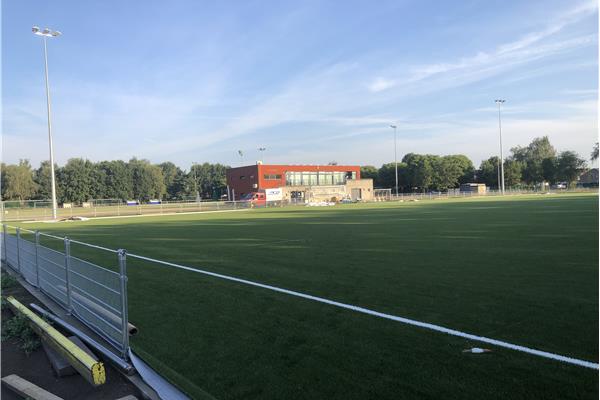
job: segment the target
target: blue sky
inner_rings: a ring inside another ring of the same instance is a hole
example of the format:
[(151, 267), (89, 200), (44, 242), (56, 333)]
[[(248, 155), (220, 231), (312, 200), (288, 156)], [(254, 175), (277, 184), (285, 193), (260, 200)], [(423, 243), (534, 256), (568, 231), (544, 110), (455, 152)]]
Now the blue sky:
[[(169, 160), (186, 169), (194, 162), (251, 163), (262, 157), (267, 163), (338, 163), (379, 165), (393, 160), (393, 132), (389, 124), (398, 124), (398, 153), (466, 154), (478, 165), (481, 160), (498, 153), (497, 113), (493, 99), (507, 98), (503, 115), (504, 148), (527, 144), (534, 137), (548, 135), (558, 150), (574, 149), (587, 159), (598, 134), (598, 14), (596, 1), (319, 1), (53, 1), (2, 1), (2, 159), (10, 164), (26, 157), (35, 165), (48, 157), (42, 43), (29, 29), (35, 24), (61, 30), (64, 35), (48, 42), (56, 159), (61, 165), (73, 156), (95, 160), (145, 158), (157, 163)], [(268, 148), (261, 157), (257, 148)], [(244, 161), (236, 152), (244, 150)]]

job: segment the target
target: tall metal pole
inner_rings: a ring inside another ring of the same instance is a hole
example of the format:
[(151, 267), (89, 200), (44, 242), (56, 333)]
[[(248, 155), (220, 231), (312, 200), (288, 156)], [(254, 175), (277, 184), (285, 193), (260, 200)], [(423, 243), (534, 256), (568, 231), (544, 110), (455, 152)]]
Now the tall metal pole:
[(506, 100), (502, 99), (498, 99), (494, 101), (498, 104), (498, 114), (499, 130), (500, 152), (500, 162), (501, 184), (501, 192), (503, 196), (505, 193), (505, 181), (504, 177), (503, 154), (502, 136), (501, 113), (501, 106)]
[(398, 197), (398, 175), (397, 154), (397, 126), (395, 125), (390, 125), (390, 127), (394, 129), (394, 153), (395, 173), (395, 189), (396, 197)]
[(49, 86), (48, 68), (47, 47), (47, 37), (45, 36), (43, 37), (44, 45), (45, 73), (46, 92), (47, 100), (47, 115), (48, 127), (49, 147), (50, 157), (51, 179), (52, 205), (52, 213), (53, 219), (57, 219), (57, 211), (56, 188), (54, 162), (53, 142), (52, 138), (51, 117), (51, 104)]
[(54, 159), (51, 118), (51, 101), (49, 85), (48, 67), (47, 44), (47, 39), (53, 37), (57, 37), (61, 35), (61, 32), (57, 31), (52, 31), (47, 28), (40, 30), (38, 26), (33, 26), (32, 31), (35, 35), (43, 37), (44, 53), (45, 79), (45, 83), (47, 102), (47, 123), (48, 127), (49, 149), (50, 157), (51, 179), (52, 210), (52, 215), (53, 219), (57, 219), (56, 181), (55, 180)]

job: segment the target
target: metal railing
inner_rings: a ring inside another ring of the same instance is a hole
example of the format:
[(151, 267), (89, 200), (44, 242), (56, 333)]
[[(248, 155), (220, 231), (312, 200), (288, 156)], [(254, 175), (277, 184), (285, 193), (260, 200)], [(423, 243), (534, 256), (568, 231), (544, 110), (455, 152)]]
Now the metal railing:
[[(122, 359), (127, 359), (129, 347), (129, 333), (127, 291), (126, 250), (113, 250), (40, 232), (3, 224), (1, 235), (1, 259), (5, 264), (24, 278), (28, 283), (42, 291), (69, 313), (85, 324), (112, 345)], [(111, 253), (114, 258), (118, 272), (100, 266), (71, 254), (71, 244), (75, 244)], [(59, 241), (54, 247), (61, 247), (62, 251), (42, 245), (40, 241), (41, 237)], [(22, 237), (23, 231), (33, 236), (33, 242)], [(9, 233), (8, 229), (14, 229), (14, 234)]]
[[(62, 219), (66, 219), (74, 217), (101, 217), (120, 216), (143, 215), (156, 215), (189, 212), (217, 211), (226, 210), (234, 210), (248, 208), (249, 202), (231, 201), (195, 201), (193, 202), (162, 202), (158, 204), (143, 204), (127, 205), (123, 203), (97, 205), (89, 202), (87, 206), (79, 206), (59, 207), (57, 211), (57, 218)], [(0, 206), (1, 220), (6, 222), (11, 221), (36, 220), (52, 220), (52, 209), (49, 207), (7, 207), (5, 202), (0, 202)]]
[[(236, 210), (251, 208), (255, 205), (248, 201), (164, 201), (158, 204), (143, 204), (127, 205), (121, 202), (100, 205), (92, 202), (87, 206), (74, 206), (58, 209), (58, 219), (65, 219), (76, 217), (106, 217), (121, 216), (174, 214), (179, 213)], [(391, 189), (373, 189), (373, 202), (388, 201), (404, 201), (449, 198), (463, 198), (467, 197), (496, 196), (502, 195), (498, 190), (488, 190), (484, 193), (470, 192), (462, 192), (457, 189), (451, 189), (445, 192), (418, 192), (394, 194)], [(7, 207), (9, 202), (0, 202), (0, 218), (3, 222), (30, 220), (52, 220), (52, 211), (50, 207), (43, 206), (33, 207)], [(305, 204), (306, 199), (302, 199), (270, 202), (265, 205), (268, 207), (295, 206)], [(579, 188), (575, 189), (552, 189), (549, 193), (572, 193), (576, 192), (589, 193), (599, 193), (597, 188)], [(517, 189), (506, 189), (506, 195), (531, 194), (542, 194), (548, 191)]]

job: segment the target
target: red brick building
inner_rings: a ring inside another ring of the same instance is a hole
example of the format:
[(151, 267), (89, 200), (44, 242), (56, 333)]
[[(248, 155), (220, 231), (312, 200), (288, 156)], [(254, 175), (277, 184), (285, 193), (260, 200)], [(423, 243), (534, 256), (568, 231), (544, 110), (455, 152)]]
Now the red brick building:
[(322, 186), (345, 185), (348, 180), (360, 180), (360, 166), (324, 165), (271, 165), (257, 164), (247, 166), (232, 168), (228, 169), (226, 173), (227, 181), (231, 193), (235, 193), (235, 200), (239, 199), (245, 194), (265, 189), (292, 186)]

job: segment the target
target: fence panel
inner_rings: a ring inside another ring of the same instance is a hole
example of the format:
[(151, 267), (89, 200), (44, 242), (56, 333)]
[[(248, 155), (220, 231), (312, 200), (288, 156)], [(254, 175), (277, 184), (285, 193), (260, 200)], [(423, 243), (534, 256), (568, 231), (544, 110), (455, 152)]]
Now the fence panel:
[(9, 266), (15, 270), (18, 270), (18, 260), (17, 239), (14, 235), (6, 234), (5, 242), (6, 246), (5, 253), (6, 251), (6, 261)]
[[(119, 252), (76, 241), (77, 244), (111, 252), (114, 261), (119, 263), (120, 272), (118, 273), (71, 255), (70, 248), (71, 241), (64, 239), (65, 247), (64, 253), (39, 244), (39, 233), (23, 230), (36, 235), (36, 242), (32, 242), (21, 237), (6, 233), (6, 225), (0, 235), (3, 260), (13, 269), (21, 274), (28, 283), (39, 288), (61, 306), (109, 342), (120, 354), (123, 359), (127, 358), (129, 346), (125, 257), (125, 251)], [(44, 235), (59, 239), (63, 239), (50, 235)]]
[(40, 245), (38, 248), (38, 261), (40, 288), (50, 296), (62, 306), (68, 309), (68, 302), (66, 286), (67, 284), (66, 278), (65, 257), (64, 253), (56, 251)]
[(71, 299), (72, 308), (74, 312), (106, 339), (121, 349), (123, 321), (121, 307), (122, 303), (120, 289), (120, 275), (116, 273), (75, 257), (70, 256), (70, 277)]
[(27, 282), (37, 287), (37, 279), (36, 248), (35, 244), (27, 240), (21, 238), (18, 242), (19, 248), (19, 259), (20, 271), (23, 276)]

